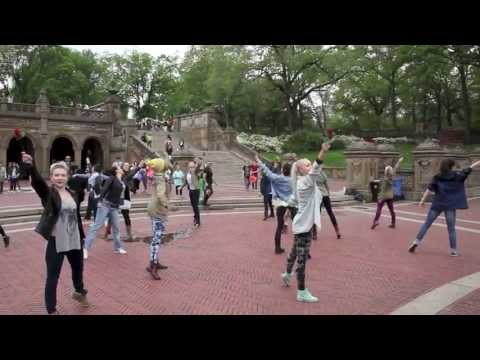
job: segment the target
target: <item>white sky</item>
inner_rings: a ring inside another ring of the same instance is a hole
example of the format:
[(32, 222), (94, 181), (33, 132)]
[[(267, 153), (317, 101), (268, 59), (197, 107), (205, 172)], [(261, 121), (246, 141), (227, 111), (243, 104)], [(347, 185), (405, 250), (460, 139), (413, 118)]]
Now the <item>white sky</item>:
[(115, 54), (122, 54), (135, 50), (148, 53), (154, 56), (166, 55), (171, 56), (177, 56), (180, 58), (182, 58), (186, 51), (189, 49), (190, 45), (62, 45), (64, 46), (78, 50), (82, 50), (89, 49), (94, 52), (100, 54), (108, 53)]

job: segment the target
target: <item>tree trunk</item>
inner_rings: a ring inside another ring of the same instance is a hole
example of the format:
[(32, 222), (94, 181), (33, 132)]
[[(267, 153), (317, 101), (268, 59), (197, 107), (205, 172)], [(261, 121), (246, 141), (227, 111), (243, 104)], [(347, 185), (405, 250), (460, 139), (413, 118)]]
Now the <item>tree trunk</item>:
[(462, 62), (457, 67), (460, 75), (461, 91), (463, 103), (464, 112), (464, 116), (466, 135), (466, 141), (468, 144), (470, 139), (471, 123), (471, 107), (468, 89), (467, 84), (467, 76), (465, 66)]
[(416, 103), (415, 99), (413, 99), (412, 104), (411, 111), (412, 123), (414, 131), (415, 131), (417, 122), (416, 115)]
[(288, 127), (292, 132), (295, 130), (298, 123), (298, 119), (297, 104), (295, 103), (292, 104), (288, 98), (286, 102), (287, 104), (287, 111)]
[(255, 112), (249, 112), (250, 127), (253, 133), (256, 133), (256, 128), (257, 130), (256, 123), (256, 116)]
[(299, 104), (298, 105), (298, 125), (299, 129), (303, 129), (304, 125), (304, 116), (303, 107), (301, 103)]
[(329, 127), (327, 126), (328, 120), (327, 116), (326, 107), (324, 101), (324, 97), (323, 97), (320, 92), (321, 103), (321, 107), (323, 118), (323, 127), (325, 130)]
[(437, 104), (436, 105), (436, 124), (437, 126), (436, 131), (438, 135), (441, 132), (442, 128), (442, 110), (441, 97), (439, 91), (438, 93), (437, 91), (435, 96)]
[(396, 88), (393, 76), (392, 74), (391, 91), (391, 114), (392, 124), (394, 128), (394, 129), (398, 129), (397, 119), (397, 115), (396, 96)]

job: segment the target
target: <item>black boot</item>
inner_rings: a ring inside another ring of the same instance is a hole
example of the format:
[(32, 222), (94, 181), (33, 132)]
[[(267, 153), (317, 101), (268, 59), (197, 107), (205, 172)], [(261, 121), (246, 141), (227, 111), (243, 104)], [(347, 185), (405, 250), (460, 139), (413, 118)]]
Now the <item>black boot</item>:
[(5, 236), (3, 237), (5, 249), (6, 248), (9, 246), (10, 240), (9, 236)]

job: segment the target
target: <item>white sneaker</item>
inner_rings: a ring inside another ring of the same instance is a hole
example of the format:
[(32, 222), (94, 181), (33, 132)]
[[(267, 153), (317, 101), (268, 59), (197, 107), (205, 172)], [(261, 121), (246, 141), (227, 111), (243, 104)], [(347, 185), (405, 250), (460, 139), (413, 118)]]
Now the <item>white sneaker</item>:
[(84, 260), (88, 259), (88, 250), (84, 248), (83, 251), (83, 256)]
[(122, 248), (121, 248), (114, 250), (114, 252), (119, 254), (123, 255), (127, 254), (127, 251)]
[(451, 250), (450, 255), (452, 257), (458, 257), (460, 255), (458, 251), (454, 250)]
[(307, 289), (303, 290), (298, 290), (297, 293), (297, 301), (304, 302), (312, 303), (314, 302), (318, 302), (318, 298), (313, 296), (309, 291), (310, 290)]
[(281, 276), (284, 283), (285, 288), (286, 287), (289, 287), (290, 285), (292, 274), (286, 272), (281, 275)]

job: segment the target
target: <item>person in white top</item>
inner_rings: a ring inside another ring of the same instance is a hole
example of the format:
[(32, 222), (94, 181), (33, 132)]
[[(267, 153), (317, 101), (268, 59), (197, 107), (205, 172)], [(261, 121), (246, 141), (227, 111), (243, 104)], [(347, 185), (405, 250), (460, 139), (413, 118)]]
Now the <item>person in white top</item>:
[(321, 174), (321, 164), (326, 152), (330, 149), (330, 144), (324, 143), (313, 166), (308, 159), (304, 159), (296, 161), (292, 168), (292, 196), (289, 202), (296, 205), (297, 211), (292, 223), (292, 231), (294, 235), (294, 242), (289, 256), (287, 262), (286, 272), (281, 275), (285, 286), (290, 286), (293, 267), (296, 261), (297, 283), (298, 288), (297, 295), (297, 301), (306, 302), (315, 302), (319, 299), (310, 294), (309, 290), (305, 286), (305, 274), (306, 264), (309, 254), (312, 235), (312, 229), (315, 224), (319, 230), (321, 226), (320, 217), (320, 207), (322, 199), (322, 195), (316, 184), (316, 182)]

